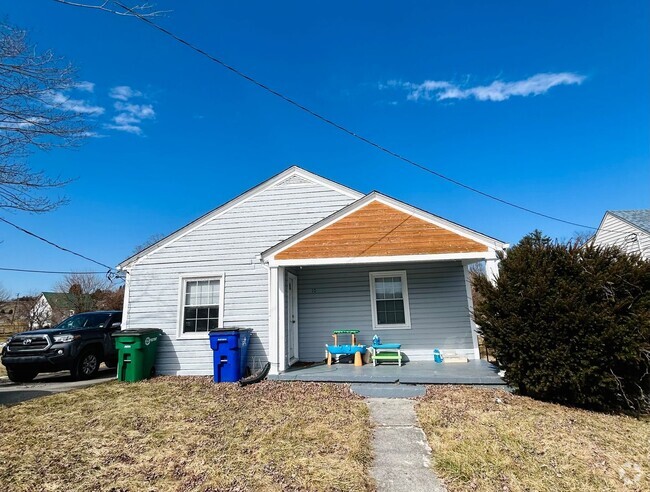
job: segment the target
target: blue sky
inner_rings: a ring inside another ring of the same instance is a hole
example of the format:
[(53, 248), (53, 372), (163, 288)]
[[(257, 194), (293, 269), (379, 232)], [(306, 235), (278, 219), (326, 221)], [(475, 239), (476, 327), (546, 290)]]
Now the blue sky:
[[(522, 205), (576, 222), (597, 226), (605, 210), (650, 208), (649, 4), (644, 1), (614, 2), (347, 2), (155, 2), (158, 8), (173, 10), (156, 21), (249, 74), (357, 132), (453, 178)], [(30, 166), (76, 180), (64, 189), (71, 203), (45, 215), (4, 214), (13, 221), (61, 244), (112, 266), (131, 254), (133, 248), (155, 233), (169, 233), (261, 181), (295, 164), (364, 192), (374, 189), (513, 244), (535, 227), (554, 237), (569, 238), (578, 228), (537, 217), (469, 193), (377, 151), (309, 117), (133, 19), (42, 1), (1, 3), (0, 11), (9, 21), (28, 30), (34, 43), (64, 56), (79, 68), (79, 80), (89, 82), (66, 96), (82, 109), (94, 108), (94, 136), (78, 149), (33, 154)], [(4, 226), (0, 227), (0, 267), (58, 270), (95, 270), (94, 266)], [(54, 276), (0, 272), (0, 284), (14, 294), (47, 290), (59, 279)]]

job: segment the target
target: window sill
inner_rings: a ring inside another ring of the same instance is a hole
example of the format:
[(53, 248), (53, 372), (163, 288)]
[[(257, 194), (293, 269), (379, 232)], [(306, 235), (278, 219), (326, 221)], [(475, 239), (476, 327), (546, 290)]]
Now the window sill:
[(411, 329), (411, 325), (401, 324), (399, 325), (381, 325), (373, 326), (373, 330), (380, 330), (378, 331), (385, 330), (409, 330)]
[(209, 338), (209, 332), (202, 332), (198, 333), (188, 333), (178, 334), (176, 338), (178, 340), (208, 340)]

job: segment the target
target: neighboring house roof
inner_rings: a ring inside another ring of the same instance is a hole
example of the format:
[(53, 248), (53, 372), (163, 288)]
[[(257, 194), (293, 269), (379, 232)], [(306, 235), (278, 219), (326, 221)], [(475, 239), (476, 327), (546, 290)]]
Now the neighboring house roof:
[(631, 210), (611, 211), (607, 211), (612, 215), (617, 217), (646, 232), (650, 234), (650, 209), (642, 209), (640, 210)]
[(262, 258), (274, 257), (279, 260), (288, 259), (322, 257), (332, 257), (398, 256), (407, 254), (429, 254), (460, 253), (505, 249), (508, 244), (432, 214), (390, 197), (374, 191), (304, 230), (272, 247), (262, 253)]
[(319, 183), (325, 186), (336, 190), (355, 199), (361, 198), (363, 194), (355, 190), (318, 175), (305, 170), (297, 166), (293, 166), (243, 193), (231, 200), (207, 213), (155, 243), (121, 262), (116, 268), (123, 269), (137, 261), (139, 259), (167, 244), (181, 237), (211, 220), (268, 188), (285, 180), (295, 179), (295, 177), (305, 179)]
[(73, 305), (70, 298), (70, 294), (55, 292), (42, 292), (42, 294), (49, 305), (53, 309), (72, 309)]

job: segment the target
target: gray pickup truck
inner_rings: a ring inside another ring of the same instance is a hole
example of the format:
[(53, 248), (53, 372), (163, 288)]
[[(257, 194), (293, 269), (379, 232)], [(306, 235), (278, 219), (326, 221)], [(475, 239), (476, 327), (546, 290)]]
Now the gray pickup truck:
[(121, 328), (122, 311), (98, 311), (73, 315), (52, 328), (28, 331), (16, 334), (10, 337), (2, 350), (1, 361), (6, 368), (9, 379), (15, 382), (28, 382), (34, 379), (38, 373), (70, 370), (74, 379), (88, 379), (96, 374), (102, 361), (112, 368), (116, 363), (116, 354), (111, 334)]

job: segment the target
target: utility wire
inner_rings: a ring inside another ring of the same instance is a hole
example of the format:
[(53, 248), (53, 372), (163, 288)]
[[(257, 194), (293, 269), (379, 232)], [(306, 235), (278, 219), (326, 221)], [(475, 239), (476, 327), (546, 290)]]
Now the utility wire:
[(107, 268), (109, 274), (115, 269), (103, 263), (59, 245), (45, 238), (27, 230), (15, 224), (4, 218), (0, 217), (0, 221), (12, 226), (22, 232), (59, 249), (84, 259), (101, 266)]
[(582, 224), (546, 214), (512, 202), (470, 186), (410, 159), (379, 144), (353, 131), (309, 108), (248, 75), (166, 29), (129, 7), (116, 0), (112, 0), (114, 4), (118, 6), (147, 24), (151, 27), (161, 32), (242, 78), (325, 123), (393, 157), (433, 175), (472, 192), (514, 208), (548, 219), (582, 228), (597, 230), (597, 227)]

